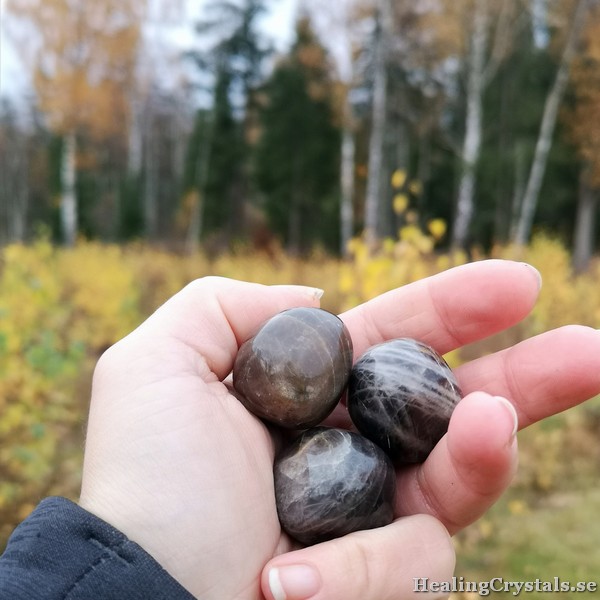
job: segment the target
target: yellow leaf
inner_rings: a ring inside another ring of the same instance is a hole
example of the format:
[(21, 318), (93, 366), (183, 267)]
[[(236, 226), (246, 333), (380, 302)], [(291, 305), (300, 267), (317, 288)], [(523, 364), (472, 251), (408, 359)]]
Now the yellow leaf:
[(386, 238), (383, 240), (382, 249), (384, 254), (389, 254), (393, 253), (395, 245), (395, 241), (391, 238)]
[(401, 214), (408, 208), (409, 200), (407, 195), (402, 193), (394, 195), (393, 204), (393, 209), (396, 214)]
[(492, 522), (486, 519), (482, 519), (478, 525), (479, 531), (483, 539), (487, 539), (490, 538), (494, 531), (494, 526)]
[(438, 218), (430, 221), (427, 226), (430, 233), (437, 242), (445, 235), (447, 228), (446, 222), (442, 219)]
[(508, 502), (508, 508), (509, 512), (513, 515), (524, 515), (529, 512), (527, 504), (522, 500), (516, 499)]
[(413, 210), (408, 210), (405, 217), (407, 223), (416, 225), (418, 221), (418, 215), (417, 211)]
[(341, 292), (345, 294), (349, 293), (354, 289), (355, 283), (355, 277), (351, 269), (346, 268), (341, 270), (339, 280), (338, 287)]
[(417, 180), (412, 180), (414, 181), (411, 181), (408, 187), (411, 194), (415, 195), (413, 196), (418, 196), (422, 193), (423, 187), (421, 182)]
[(545, 473), (539, 473), (536, 478), (537, 485), (543, 490), (547, 491), (550, 490), (553, 484), (553, 477), (551, 473), (543, 472)]
[(418, 227), (412, 224), (411, 225), (407, 225), (401, 228), (399, 232), (399, 236), (402, 241), (409, 242), (414, 242), (420, 238), (422, 234)]
[(405, 183), (407, 178), (407, 174), (405, 170), (398, 169), (392, 174), (391, 181), (392, 186), (396, 189), (403, 187)]

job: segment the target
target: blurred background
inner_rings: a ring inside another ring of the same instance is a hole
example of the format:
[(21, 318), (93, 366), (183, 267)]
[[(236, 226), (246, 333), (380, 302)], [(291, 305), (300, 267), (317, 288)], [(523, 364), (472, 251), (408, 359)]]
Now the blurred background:
[[(0, 77), (0, 549), (13, 527), (48, 493), (77, 498), (91, 374), (98, 356), (192, 278), (213, 274), (266, 283), (301, 283), (324, 288), (323, 307), (336, 313), (387, 290), (468, 261), (497, 257), (531, 261), (542, 273), (545, 285), (533, 314), (511, 330), (446, 356), (452, 367), (550, 328), (573, 322), (600, 328), (599, 222), (594, 218), (600, 189), (600, 2), (591, 0), (301, 0), (1, 0)], [(481, 582), (494, 577), (517, 580), (596, 580), (600, 563), (600, 443), (600, 398), (520, 433), (521, 470), (511, 490), (486, 517), (455, 538), (459, 556), (457, 576)]]

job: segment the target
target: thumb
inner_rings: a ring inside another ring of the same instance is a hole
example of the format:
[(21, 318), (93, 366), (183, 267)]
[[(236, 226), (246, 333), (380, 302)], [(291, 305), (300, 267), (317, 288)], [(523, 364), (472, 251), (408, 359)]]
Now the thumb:
[(183, 344), (204, 358), (210, 370), (222, 380), (231, 370), (239, 345), (255, 333), (261, 324), (275, 314), (289, 308), (318, 306), (323, 291), (316, 288), (294, 285), (278, 285), (270, 286), (233, 280), (221, 277), (210, 276), (193, 281), (172, 297), (135, 331), (137, 337), (152, 341), (161, 340), (165, 342), (174, 341), (178, 344)]
[(372, 530), (356, 532), (337, 539), (278, 556), (268, 563), (262, 573), (262, 590), (267, 600), (403, 600), (422, 597), (425, 582), (450, 582), (454, 570), (455, 556), (450, 536), (442, 524), (426, 514), (402, 518), (387, 526)]

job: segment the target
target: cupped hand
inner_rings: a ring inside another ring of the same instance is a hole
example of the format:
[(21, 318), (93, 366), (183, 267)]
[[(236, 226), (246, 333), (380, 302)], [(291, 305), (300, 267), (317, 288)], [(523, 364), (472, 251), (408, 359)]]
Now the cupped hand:
[[(516, 467), (516, 422), (522, 427), (581, 402), (600, 392), (600, 332), (575, 326), (552, 331), (460, 367), (456, 373), (466, 396), (454, 413), (448, 432), (424, 464), (398, 471), (397, 521), (388, 526), (300, 549), (280, 530), (274, 503), (272, 472), (274, 441), (267, 426), (246, 411), (223, 382), (231, 370), (238, 347), (269, 317), (291, 306), (318, 306), (318, 294), (311, 288), (295, 286), (264, 286), (211, 277), (193, 282), (167, 302), (141, 326), (106, 352), (98, 363), (94, 377), (80, 504), (124, 532), (152, 555), (198, 599), (246, 599), (399, 599), (412, 597), (415, 576), (443, 582), (451, 576), (455, 559), (448, 535), (478, 518), (506, 488)], [(403, 335), (418, 338), (444, 353), (513, 325), (529, 313), (539, 292), (539, 275), (528, 265), (506, 261), (485, 261), (456, 268), (383, 295), (342, 315), (353, 337), (356, 356), (375, 343)]]

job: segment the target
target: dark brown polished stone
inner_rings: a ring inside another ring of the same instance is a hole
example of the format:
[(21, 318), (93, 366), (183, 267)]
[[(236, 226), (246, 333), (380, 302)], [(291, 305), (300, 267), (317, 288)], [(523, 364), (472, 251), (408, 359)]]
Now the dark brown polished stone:
[(427, 345), (409, 338), (402, 338), (380, 344), (371, 348), (359, 358), (353, 367), (349, 382), (347, 407), (352, 420), (361, 433), (379, 445), (398, 463), (416, 463), (424, 461), (431, 451), (447, 430), (451, 414), (462, 395), (454, 375), (444, 359)]
[(274, 467), (275, 491), (279, 519), (285, 531), (300, 542), (307, 545), (338, 537), (354, 531), (384, 526), (392, 521), (395, 490), (395, 473), (391, 461), (381, 449), (359, 434), (336, 428), (315, 427), (306, 431), (277, 457)]
[(235, 361), (233, 371), (233, 384), (247, 409), (261, 418), (287, 428), (306, 428), (320, 423), (335, 407), (347, 383), (352, 363), (352, 343), (348, 330), (338, 317), (324, 310), (315, 308), (294, 308), (280, 313), (266, 322), (255, 335), (241, 346)]

